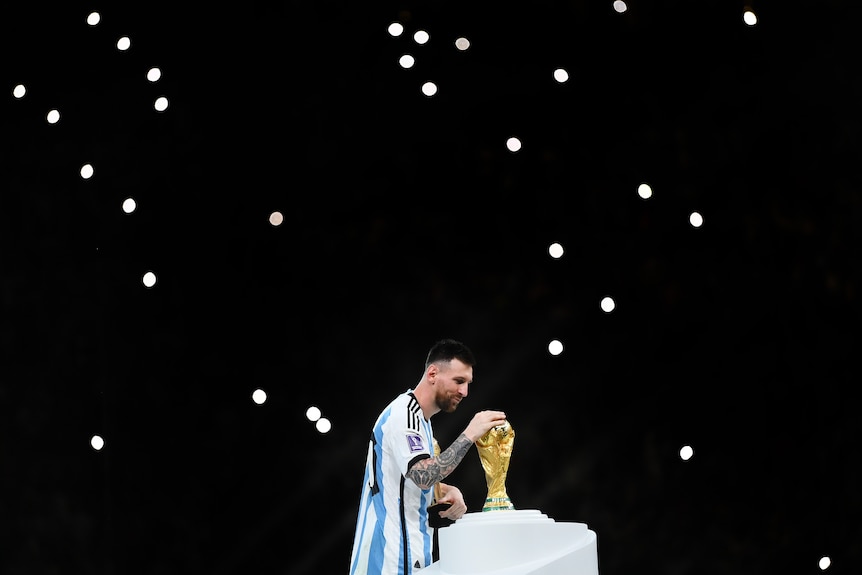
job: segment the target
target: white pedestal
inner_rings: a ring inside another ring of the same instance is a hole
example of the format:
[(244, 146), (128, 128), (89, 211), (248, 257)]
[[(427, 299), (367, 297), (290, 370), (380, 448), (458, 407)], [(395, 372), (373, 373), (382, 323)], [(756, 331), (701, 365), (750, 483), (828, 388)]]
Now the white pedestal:
[(583, 523), (567, 522), (556, 522), (537, 510), (500, 510), (466, 514), (453, 524), (438, 530), (439, 560), (423, 570), (422, 574), (461, 575), (598, 575), (597, 535)]

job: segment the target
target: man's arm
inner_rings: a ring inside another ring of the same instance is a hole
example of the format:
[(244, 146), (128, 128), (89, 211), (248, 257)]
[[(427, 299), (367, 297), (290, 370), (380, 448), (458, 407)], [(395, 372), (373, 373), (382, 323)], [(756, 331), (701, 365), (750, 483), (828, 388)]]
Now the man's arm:
[(506, 422), (506, 414), (501, 411), (483, 411), (474, 415), (464, 432), (445, 450), (435, 457), (421, 460), (414, 464), (408, 471), (405, 476), (413, 481), (418, 486), (423, 489), (428, 489), (449, 475), (460, 463), (474, 442), (480, 438), (494, 426), (501, 425)]
[(436, 457), (423, 459), (415, 463), (407, 472), (406, 477), (411, 480), (422, 489), (429, 489), (449, 475), (461, 462), (473, 443), (463, 432), (450, 446)]

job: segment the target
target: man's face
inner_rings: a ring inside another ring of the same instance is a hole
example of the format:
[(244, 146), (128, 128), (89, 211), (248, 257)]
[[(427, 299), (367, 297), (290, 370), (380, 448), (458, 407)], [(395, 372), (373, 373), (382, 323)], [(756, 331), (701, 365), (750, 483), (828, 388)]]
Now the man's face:
[(473, 378), (473, 369), (456, 358), (447, 364), (439, 364), (437, 373), (435, 377), (436, 385), (436, 404), (441, 411), (449, 413), (454, 412), (461, 400), (468, 396), (468, 388)]

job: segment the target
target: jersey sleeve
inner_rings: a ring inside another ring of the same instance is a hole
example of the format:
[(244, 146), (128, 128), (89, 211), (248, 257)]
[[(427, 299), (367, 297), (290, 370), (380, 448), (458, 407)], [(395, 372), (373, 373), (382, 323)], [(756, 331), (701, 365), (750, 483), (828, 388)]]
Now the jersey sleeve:
[(433, 445), (429, 445), (426, 429), (415, 400), (406, 406), (394, 411), (390, 423), (391, 425), (387, 435), (391, 452), (397, 459), (400, 470), (403, 476), (417, 461), (431, 457), (433, 452)]

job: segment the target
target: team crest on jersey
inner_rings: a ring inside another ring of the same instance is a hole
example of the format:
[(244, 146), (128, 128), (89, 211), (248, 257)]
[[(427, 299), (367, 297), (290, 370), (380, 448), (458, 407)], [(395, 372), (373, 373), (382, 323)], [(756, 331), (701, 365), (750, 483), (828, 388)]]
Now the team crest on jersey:
[(408, 434), (406, 437), (409, 449), (411, 453), (423, 451), (425, 450), (422, 437), (420, 435), (412, 434)]

